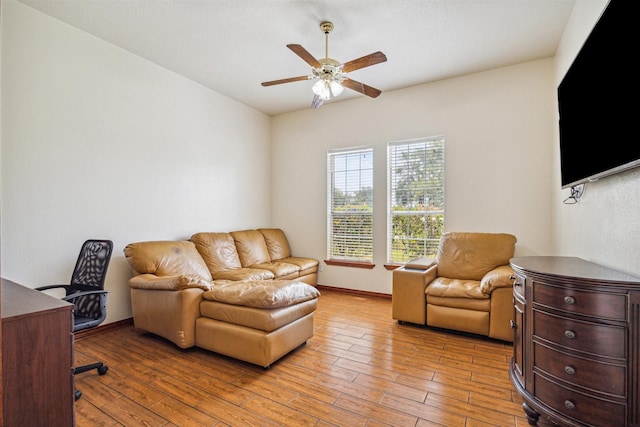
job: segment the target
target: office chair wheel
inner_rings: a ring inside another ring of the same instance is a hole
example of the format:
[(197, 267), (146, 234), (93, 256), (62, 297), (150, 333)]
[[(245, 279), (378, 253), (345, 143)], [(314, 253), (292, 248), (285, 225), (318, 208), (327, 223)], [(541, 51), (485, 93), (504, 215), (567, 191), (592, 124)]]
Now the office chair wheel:
[(98, 370), (99, 375), (103, 375), (107, 373), (108, 369), (108, 366), (104, 366), (104, 365), (96, 369)]

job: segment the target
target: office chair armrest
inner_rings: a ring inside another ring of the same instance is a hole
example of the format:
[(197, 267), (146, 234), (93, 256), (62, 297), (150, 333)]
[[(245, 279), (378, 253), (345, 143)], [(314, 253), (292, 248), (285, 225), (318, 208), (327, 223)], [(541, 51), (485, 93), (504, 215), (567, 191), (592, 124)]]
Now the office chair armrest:
[(34, 288), (35, 290), (42, 291), (52, 289), (56, 289), (60, 288), (65, 290), (65, 293), (68, 293), (70, 287), (69, 285), (59, 284), (55, 284), (51, 285), (47, 285)]
[(99, 295), (102, 297), (106, 297), (106, 294), (108, 294), (108, 291), (102, 290), (96, 290), (94, 291), (89, 291), (77, 292), (62, 298), (61, 299), (65, 301), (72, 302), (76, 299), (82, 296), (91, 295)]

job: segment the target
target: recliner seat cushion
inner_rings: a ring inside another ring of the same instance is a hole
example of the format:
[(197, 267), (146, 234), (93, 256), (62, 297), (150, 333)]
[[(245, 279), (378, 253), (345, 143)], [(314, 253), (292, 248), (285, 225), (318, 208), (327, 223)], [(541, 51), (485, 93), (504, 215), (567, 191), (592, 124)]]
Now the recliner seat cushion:
[(483, 293), (480, 287), (480, 282), (475, 280), (468, 280), (452, 279), (444, 277), (437, 277), (428, 285), (425, 291), (427, 298), (427, 302), (429, 302), (429, 298), (433, 296), (437, 297), (483, 299), (489, 299), (491, 295)]

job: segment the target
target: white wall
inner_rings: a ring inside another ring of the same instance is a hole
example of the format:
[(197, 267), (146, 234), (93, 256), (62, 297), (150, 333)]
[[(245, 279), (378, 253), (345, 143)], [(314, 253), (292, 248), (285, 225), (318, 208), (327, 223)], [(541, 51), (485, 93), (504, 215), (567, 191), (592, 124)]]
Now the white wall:
[[(559, 139), (556, 125), (554, 128), (554, 175), (551, 190), (553, 197), (553, 236), (557, 254), (578, 257), (640, 277), (640, 246), (638, 242), (640, 237), (640, 168), (601, 179), (596, 182), (586, 184), (583, 195), (578, 204), (566, 205), (561, 202), (570, 195), (570, 190), (561, 190), (559, 168)], [(570, 19), (555, 57), (555, 81), (554, 88), (558, 85), (607, 4), (607, 0), (594, 0), (587, 2), (576, 2)], [(637, 144), (637, 136), (630, 135), (629, 144)]]
[(83, 240), (90, 238), (110, 238), (115, 246), (106, 284), (110, 293), (108, 322), (131, 317), (128, 282), (131, 273), (122, 251), (127, 243), (144, 240), (183, 239), (198, 231), (225, 231), (271, 224), (270, 118), (265, 115), (15, 1), (2, 0), (2, 164), (1, 267), (3, 276), (28, 286), (68, 282)]
[(187, 238), (195, 231), (221, 231), (269, 225), (282, 227), (288, 233), (294, 254), (326, 258), (326, 152), (332, 148), (373, 145), (375, 158), (375, 269), (367, 270), (322, 265), (320, 284), (390, 294), (392, 274), (383, 267), (386, 251), (386, 142), (442, 134), (446, 139), (446, 231), (512, 232), (518, 237), (517, 255), (575, 255), (639, 275), (637, 239), (640, 223), (640, 172), (632, 171), (587, 185), (585, 196), (576, 206), (562, 205), (568, 190), (560, 191), (555, 88), (607, 1), (578, 2), (557, 57), (385, 93), (376, 99), (362, 98), (271, 118), (12, 0), (1, 1), (1, 124), (1, 275), (30, 286), (68, 281), (82, 240), (104, 236), (115, 241), (115, 251), (106, 285), (110, 295), (108, 322), (131, 317), (127, 281), (131, 272), (122, 255), (123, 246), (132, 241)]
[(307, 110), (276, 116), (273, 121), (273, 223), (290, 231), (292, 252), (326, 259), (326, 156), (329, 149), (366, 145), (374, 146), (374, 269), (370, 270), (325, 265), (319, 276), (319, 284), (391, 294), (391, 272), (384, 268), (386, 253), (386, 144), (390, 141), (437, 135), (445, 135), (445, 231), (510, 232), (518, 238), (516, 255), (544, 255), (552, 252), (550, 187), (552, 178), (554, 100), (553, 85), (553, 60), (547, 59), (386, 93), (375, 99), (362, 97), (356, 100), (325, 105), (317, 110)]

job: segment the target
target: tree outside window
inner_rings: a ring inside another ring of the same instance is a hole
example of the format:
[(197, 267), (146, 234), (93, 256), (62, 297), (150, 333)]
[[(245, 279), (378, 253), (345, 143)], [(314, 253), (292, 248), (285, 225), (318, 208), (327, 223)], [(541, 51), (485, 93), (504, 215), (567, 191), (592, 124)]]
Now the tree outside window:
[(414, 258), (422, 256), (435, 257), (439, 241), (444, 228), (444, 137), (436, 137), (388, 143), (388, 222), (387, 263), (404, 263)]

